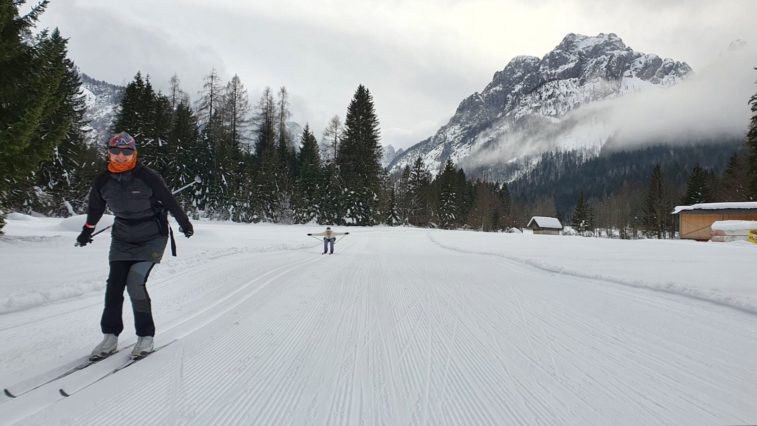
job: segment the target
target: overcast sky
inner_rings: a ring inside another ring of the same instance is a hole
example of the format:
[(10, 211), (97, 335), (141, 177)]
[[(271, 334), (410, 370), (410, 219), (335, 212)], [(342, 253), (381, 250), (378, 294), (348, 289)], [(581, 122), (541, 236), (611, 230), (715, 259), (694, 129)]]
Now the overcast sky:
[(171, 75), (178, 74), (184, 90), (196, 101), (203, 77), (214, 67), (225, 81), (238, 73), (255, 105), (264, 87), (288, 87), (294, 122), (310, 124), (318, 137), (332, 115), (344, 119), (346, 108), (359, 83), (371, 90), (381, 125), (382, 144), (405, 148), (430, 136), (449, 119), (462, 99), (486, 86), (495, 72), (502, 69), (514, 55), (542, 56), (554, 48), (568, 32), (590, 35), (614, 32), (632, 49), (687, 62), (696, 71), (713, 64), (732, 41), (740, 38), (753, 48), (757, 43), (757, 0), (630, 0), (622, 1), (564, 0), (419, 0), (415, 1), (311, 0), (246, 1), (224, 0), (52, 0), (41, 20), (42, 27), (58, 27), (69, 40), (69, 54), (82, 71), (98, 79), (126, 85), (138, 70), (149, 75), (154, 86), (166, 90)]

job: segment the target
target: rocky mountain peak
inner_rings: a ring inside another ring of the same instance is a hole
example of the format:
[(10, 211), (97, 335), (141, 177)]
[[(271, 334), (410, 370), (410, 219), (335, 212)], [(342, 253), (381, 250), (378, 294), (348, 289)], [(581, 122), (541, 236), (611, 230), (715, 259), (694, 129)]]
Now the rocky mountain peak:
[[(394, 160), (391, 167), (396, 169), (412, 163), (419, 154), (432, 170), (438, 170), (449, 158), (460, 164), (482, 147), (497, 146), (503, 163), (531, 154), (558, 149), (566, 143), (557, 140), (569, 133), (563, 129), (559, 132), (542, 130), (554, 127), (570, 112), (584, 105), (657, 86), (670, 86), (680, 81), (692, 71), (686, 63), (635, 51), (626, 45), (620, 37), (613, 33), (591, 36), (571, 33), (566, 35), (556, 47), (541, 58), (530, 56), (516, 56), (501, 70), (496, 72), (484, 89), (469, 96), (461, 102), (452, 118), (430, 138), (410, 148)], [(589, 146), (596, 148), (606, 141), (596, 135), (585, 141), (572, 139), (568, 146)], [(525, 131), (531, 136), (522, 136)]]

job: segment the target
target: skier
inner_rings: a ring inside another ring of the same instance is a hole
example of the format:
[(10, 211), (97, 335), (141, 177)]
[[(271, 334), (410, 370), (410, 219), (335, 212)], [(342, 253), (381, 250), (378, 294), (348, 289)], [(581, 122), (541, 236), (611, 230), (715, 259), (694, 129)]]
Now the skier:
[(170, 211), (180, 225), (179, 231), (188, 238), (193, 235), (193, 226), (158, 173), (137, 161), (136, 140), (125, 131), (113, 136), (108, 143), (108, 168), (95, 177), (89, 196), (86, 223), (77, 239), (77, 246), (84, 246), (92, 242), (95, 226), (108, 206), (115, 216), (109, 255), (110, 268), (105, 295), (105, 304), (101, 319), (101, 328), (104, 338), (92, 351), (89, 359), (98, 360), (116, 352), (118, 336), (123, 331), (122, 312), (124, 287), (128, 291), (133, 309), (136, 332), (138, 339), (131, 353), (132, 358), (140, 358), (152, 352), (155, 328), (151, 311), (151, 301), (146, 288), (146, 281), (154, 265), (160, 262), (167, 243), (169, 232), (166, 210)]
[(343, 233), (339, 233), (332, 231), (330, 227), (326, 227), (326, 229), (324, 232), (315, 234), (309, 233), (306, 235), (311, 236), (323, 236), (324, 248), (322, 255), (328, 253), (333, 255), (334, 248), (334, 244), (336, 239), (335, 237), (339, 235), (348, 235), (350, 232)]

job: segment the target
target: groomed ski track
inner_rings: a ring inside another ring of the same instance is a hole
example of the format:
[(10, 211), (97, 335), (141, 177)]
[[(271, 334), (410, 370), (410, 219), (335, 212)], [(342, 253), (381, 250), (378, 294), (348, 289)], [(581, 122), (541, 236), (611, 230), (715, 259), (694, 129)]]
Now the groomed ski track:
[[(21, 397), (0, 402), (0, 418), (21, 424), (128, 424), (385, 425), (436, 424), (741, 424), (757, 422), (757, 315), (690, 298), (542, 270), (516, 261), (455, 248), (454, 238), (429, 230), (395, 231), (366, 229), (337, 243), (335, 256), (321, 255), (318, 245), (262, 252), (234, 249), (185, 260), (181, 272), (162, 276), (150, 288), (158, 331), (156, 342), (180, 339), (156, 354), (65, 399), (57, 393), (60, 384), (47, 385)], [(102, 294), (91, 299), (57, 304), (53, 317), (3, 325), (7, 329), (43, 330), (51, 321), (65, 321), (77, 326), (98, 321)], [(131, 343), (130, 315), (125, 315), (126, 328), (119, 347)]]

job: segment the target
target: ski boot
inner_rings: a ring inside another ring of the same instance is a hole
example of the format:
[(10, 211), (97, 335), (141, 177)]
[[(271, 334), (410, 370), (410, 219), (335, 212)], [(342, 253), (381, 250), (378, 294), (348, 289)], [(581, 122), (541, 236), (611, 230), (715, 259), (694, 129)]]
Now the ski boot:
[(116, 352), (117, 345), (118, 341), (118, 337), (114, 334), (104, 334), (104, 337), (101, 343), (99, 344), (93, 349), (89, 358), (90, 360), (95, 361), (103, 359), (111, 355)]
[(131, 353), (131, 359), (138, 359), (146, 356), (153, 351), (154, 347), (153, 340), (153, 336), (139, 336), (137, 341)]

